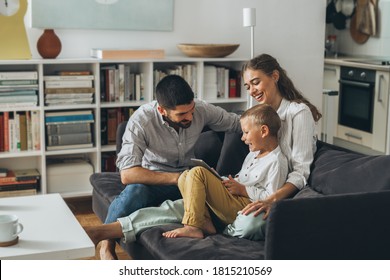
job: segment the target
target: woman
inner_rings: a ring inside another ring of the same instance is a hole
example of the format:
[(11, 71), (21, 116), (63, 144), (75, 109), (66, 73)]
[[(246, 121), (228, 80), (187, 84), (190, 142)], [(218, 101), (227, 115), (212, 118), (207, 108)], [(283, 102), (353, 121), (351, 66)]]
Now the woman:
[[(276, 110), (282, 121), (282, 126), (279, 132), (279, 142), (282, 151), (287, 157), (289, 165), (289, 173), (286, 181), (280, 189), (266, 199), (250, 203), (242, 210), (242, 214), (246, 215), (252, 213), (256, 216), (264, 212), (263, 220), (268, 217), (272, 204), (276, 201), (293, 196), (306, 185), (310, 172), (310, 166), (312, 162), (316, 148), (316, 140), (315, 123), (319, 121), (321, 115), (317, 108), (306, 99), (296, 88), (284, 69), (279, 64), (276, 59), (267, 54), (262, 54), (252, 59), (245, 64), (242, 69), (244, 86), (252, 97), (260, 104), (265, 103), (270, 105)], [(234, 141), (229, 141), (229, 139), (225, 139), (227, 146), (231, 146)], [(228, 151), (228, 147), (224, 147), (223, 150)]]

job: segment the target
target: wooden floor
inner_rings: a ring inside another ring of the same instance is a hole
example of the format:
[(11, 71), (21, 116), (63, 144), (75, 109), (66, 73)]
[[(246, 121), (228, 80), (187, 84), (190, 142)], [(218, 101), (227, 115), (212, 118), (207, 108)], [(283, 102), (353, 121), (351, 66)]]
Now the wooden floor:
[[(75, 216), (82, 226), (98, 225), (102, 224), (99, 218), (93, 213), (92, 208), (92, 202), (91, 197), (82, 197), (80, 198), (71, 198), (65, 199), (65, 201)], [(131, 259), (125, 251), (117, 244), (116, 248), (116, 252), (119, 260), (129, 260)], [(95, 257), (87, 258), (86, 259), (98, 260), (100, 259), (99, 255), (99, 251), (100, 247), (99, 248), (99, 244), (96, 249)]]

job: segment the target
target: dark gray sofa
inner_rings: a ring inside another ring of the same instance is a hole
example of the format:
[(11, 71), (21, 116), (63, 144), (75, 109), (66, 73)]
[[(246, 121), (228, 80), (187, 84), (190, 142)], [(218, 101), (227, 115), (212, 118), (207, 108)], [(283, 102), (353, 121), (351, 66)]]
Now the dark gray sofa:
[[(359, 154), (318, 141), (317, 148), (308, 185), (293, 198), (280, 201), (273, 205), (267, 224), (265, 241), (252, 241), (225, 236), (219, 233), (202, 239), (181, 238), (168, 239), (161, 236), (162, 232), (182, 225), (171, 224), (152, 228), (141, 233), (137, 242), (129, 244), (120, 244), (134, 259), (317, 259), (390, 259), (390, 156), (368, 156)], [(196, 153), (207, 161), (222, 174), (233, 174), (238, 171), (248, 149), (241, 143), (238, 135), (218, 135), (212, 132), (205, 132), (200, 139)], [(104, 221), (109, 204), (123, 188), (118, 173), (106, 173), (94, 173), (90, 179), (93, 189), (93, 211)], [(235, 147), (227, 152), (221, 149), (222, 141), (228, 141)]]

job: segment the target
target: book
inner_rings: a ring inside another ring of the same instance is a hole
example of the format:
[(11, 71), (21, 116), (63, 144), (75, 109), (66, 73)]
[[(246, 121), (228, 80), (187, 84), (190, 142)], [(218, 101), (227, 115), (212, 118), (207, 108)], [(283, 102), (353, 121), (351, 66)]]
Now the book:
[(70, 98), (68, 99), (46, 99), (45, 101), (46, 105), (50, 106), (57, 105), (62, 105), (81, 104), (92, 104), (93, 102), (93, 98)]
[(15, 120), (14, 124), (15, 128), (15, 146), (17, 151), (21, 151), (21, 147), (20, 130), (20, 113), (18, 112), (14, 112), (14, 120)]
[(87, 115), (72, 115), (54, 116), (51, 117), (45, 116), (45, 120), (46, 124), (52, 123), (52, 124), (56, 123), (69, 122), (86, 122), (88, 121), (93, 122), (93, 115), (91, 114)]
[(37, 193), (37, 189), (33, 189), (35, 188), (31, 189), (17, 190), (5, 191), (1, 191), (0, 193), (0, 197), (6, 197), (23, 196), (36, 195)]
[(20, 126), (20, 150), (23, 151), (24, 151), (28, 150), (27, 143), (27, 121), (26, 114), (25, 112), (21, 112), (19, 116)]
[(110, 144), (116, 144), (116, 131), (118, 122), (117, 117), (117, 110), (115, 109), (108, 109), (107, 112), (107, 143)]
[(69, 88), (45, 88), (44, 91), (45, 94), (66, 94), (85, 93), (93, 93), (95, 92), (95, 88), (92, 87), (88, 88), (89, 87), (81, 88), (71, 87)]
[(0, 152), (4, 152), (5, 151), (4, 148), (4, 115), (1, 111), (0, 114)]
[(6, 72), (0, 72), (0, 80), (31, 80), (38, 79), (38, 72), (36, 71), (8, 71)]
[(118, 67), (118, 84), (119, 82), (118, 91), (118, 100), (115, 101), (123, 102), (125, 99), (125, 65), (123, 64), (119, 64)]
[(37, 91), (33, 89), (29, 90), (30, 89), (24, 90), (15, 90), (13, 89), (9, 91), (0, 91), (0, 97), (3, 96), (16, 96), (33, 95), (37, 95)]
[(87, 144), (83, 144), (65, 145), (49, 146), (45, 147), (47, 148), (47, 151), (61, 150), (72, 149), (92, 148), (94, 143), (85, 143)]
[(46, 81), (71, 81), (88, 80), (94, 80), (94, 76), (92, 75), (45, 75), (47, 76), (43, 76), (43, 80)]
[(62, 134), (47, 135), (47, 146), (63, 145), (84, 144), (88, 143), (92, 143), (92, 136), (90, 132), (80, 132), (82, 133)]
[(12, 96), (14, 95), (5, 96), (1, 95), (3, 96), (0, 96), (0, 103), (12, 103), (10, 102), (19, 103), (28, 102), (32, 102), (36, 104), (38, 101), (38, 96), (36, 95), (20, 95)]
[(45, 87), (48, 88), (92, 88), (93, 86), (93, 81), (91, 80), (62, 80), (58, 81), (54, 80), (49, 80), (51, 81), (45, 81)]
[(13, 85), (0, 85), (0, 91), (10, 91), (14, 90), (29, 89), (34, 89), (38, 90), (38, 84), (15, 84)]
[(12, 102), (0, 103), (0, 104), (2, 108), (12, 109), (16, 110), (15, 109), (25, 108), (28, 107), (37, 106), (37, 102), (29, 101), (25, 101), (27, 102)]
[(39, 184), (38, 180), (25, 180), (27, 181), (15, 182), (11, 183), (4, 185), (6, 184), (0, 184), (0, 192), (3, 191), (21, 190), (30, 189), (37, 189), (39, 188)]
[(95, 93), (53, 93), (55, 94), (50, 93), (49, 94), (45, 94), (45, 96), (46, 100), (53, 99), (69, 99), (86, 98), (92, 98), (94, 94)]
[(3, 120), (4, 138), (4, 151), (9, 151), (9, 111), (8, 113), (7, 111), (3, 113)]
[(40, 178), (40, 174), (38, 170), (36, 169), (22, 169), (20, 170), (14, 170), (14, 173), (16, 181), (20, 181), (35, 180), (39, 180)]
[(0, 80), (0, 85), (6, 86), (23, 85), (34, 85), (38, 84), (38, 80)]
[(12, 174), (14, 175), (11, 179), (13, 180), (9, 181), (1, 181), (0, 184), (0, 189), (7, 189), (14, 188), (14, 189), (22, 185), (29, 185), (34, 184), (32, 185), (37, 185), (38, 181), (38, 179), (34, 179), (17, 181), (16, 178), (14, 171)]
[(31, 128), (30, 133), (31, 131), (31, 140), (32, 150), (40, 150), (41, 148), (40, 129), (40, 111), (31, 111), (31, 119), (30, 117)]
[(63, 124), (48, 124), (46, 125), (46, 129), (47, 135), (64, 134), (80, 133), (85, 132), (91, 132), (91, 124), (89, 123), (65, 123)]
[(90, 52), (91, 57), (102, 59), (142, 59), (146, 58), (157, 59), (161, 59), (165, 57), (165, 51), (162, 49), (105, 49), (93, 48)]
[(7, 176), (4, 176), (0, 177), (0, 184), (3, 184), (11, 182), (15, 182), (16, 180), (15, 174), (13, 170), (7, 170), (6, 175)]
[(57, 71), (56, 74), (63, 76), (74, 76), (87, 75), (91, 75), (91, 71), (85, 70), (84, 72), (83, 70), (79, 71), (78, 70), (72, 71), (67, 71), (63, 70), (65, 71)]
[(79, 110), (77, 111), (60, 111), (46, 112), (45, 115), (46, 117), (61, 116), (66, 116), (83, 115), (90, 115), (92, 114), (92, 110)]

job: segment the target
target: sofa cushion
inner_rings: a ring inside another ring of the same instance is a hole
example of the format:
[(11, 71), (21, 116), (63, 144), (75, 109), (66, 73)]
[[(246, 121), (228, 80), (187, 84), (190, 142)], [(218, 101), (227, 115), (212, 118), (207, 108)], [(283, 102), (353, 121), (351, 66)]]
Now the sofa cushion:
[(101, 173), (95, 173), (90, 176), (90, 182), (93, 187), (92, 200), (92, 207), (95, 214), (103, 221), (105, 220), (107, 214), (108, 208), (111, 203), (115, 198), (123, 190), (125, 186), (121, 182), (120, 176), (118, 172), (103, 172)]
[(390, 174), (388, 170), (390, 166), (390, 156), (369, 156), (355, 153), (348, 151), (337, 149), (324, 145), (319, 148), (315, 155), (314, 161), (311, 168), (312, 169), (309, 181), (311, 188), (318, 192), (326, 195), (335, 194), (355, 193), (360, 192), (370, 192), (390, 189)]
[(170, 224), (168, 225), (154, 227), (147, 230), (140, 234), (139, 241), (151, 254), (151, 255), (157, 259), (185, 260), (196, 259), (206, 260), (207, 259), (229, 259), (233, 260), (248, 259), (264, 259), (264, 241), (250, 241), (250, 240), (231, 237), (221, 234), (209, 235), (203, 239), (187, 238), (166, 238), (162, 236), (163, 232), (183, 226), (179, 224)]

